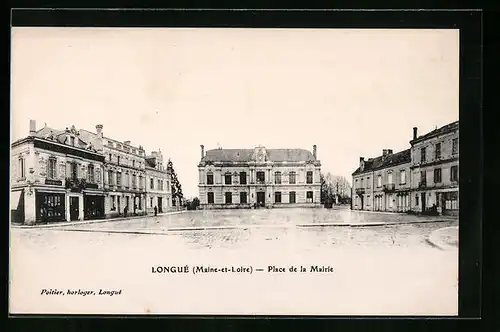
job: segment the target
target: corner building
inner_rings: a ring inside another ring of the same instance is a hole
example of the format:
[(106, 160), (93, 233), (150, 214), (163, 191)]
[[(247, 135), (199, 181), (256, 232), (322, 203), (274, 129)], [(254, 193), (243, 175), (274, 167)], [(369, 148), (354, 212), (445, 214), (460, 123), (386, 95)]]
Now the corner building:
[(209, 150), (205, 153), (203, 144), (201, 147), (201, 159), (198, 165), (199, 175), (199, 188), (200, 208), (205, 209), (221, 209), (263, 207), (320, 207), (320, 176), (321, 164), (317, 157), (316, 146), (313, 146), (313, 152), (303, 149), (267, 149), (263, 146), (258, 146), (253, 149), (215, 149)]
[(413, 128), (413, 140), (410, 140), (412, 161), (411, 165), (412, 173), (412, 207), (415, 212), (424, 212), (435, 206), (440, 214), (449, 215), (458, 215), (459, 211), (459, 122), (456, 121), (428, 133), (422, 136), (417, 136), (417, 127)]
[(72, 221), (102, 218), (105, 216), (103, 179), (104, 159), (99, 147), (86, 137), (82, 130), (78, 130), (73, 126), (64, 130), (56, 130), (45, 126), (37, 131), (35, 121), (30, 119), (30, 130), (28, 136), (11, 144), (11, 197), (10, 204), (12, 222), (31, 224), (62, 221)]

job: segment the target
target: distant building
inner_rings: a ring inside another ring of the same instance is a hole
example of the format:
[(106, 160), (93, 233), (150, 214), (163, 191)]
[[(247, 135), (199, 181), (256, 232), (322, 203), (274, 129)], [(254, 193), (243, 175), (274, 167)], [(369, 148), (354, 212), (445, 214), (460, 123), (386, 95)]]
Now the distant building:
[(205, 155), (203, 144), (201, 150), (201, 159), (198, 166), (199, 174), (199, 189), (200, 209), (228, 208), (273, 207), (294, 207), (298, 206), (313, 207), (320, 205), (320, 175), (321, 163), (317, 158), (315, 145), (312, 152), (302, 149), (267, 149), (263, 146), (259, 146), (252, 149), (216, 149), (208, 150)]
[(448, 214), (458, 214), (459, 182), (458, 165), (459, 161), (458, 144), (458, 120), (421, 136), (417, 136), (417, 127), (413, 128), (413, 138), (410, 142), (411, 148), (394, 154), (390, 149), (383, 150), (382, 155), (374, 158), (365, 159), (361, 156), (359, 166), (353, 173), (352, 202), (351, 209), (356, 210), (403, 212), (411, 210), (420, 213), (428, 212), (435, 209), (437, 213)]
[(104, 156), (99, 152), (99, 148), (73, 127), (62, 130), (55, 130), (46, 126), (37, 131), (35, 121), (30, 119), (30, 128), (28, 136), (11, 144), (11, 213), (12, 221), (29, 224), (56, 221), (68, 221), (101, 218), (105, 217), (103, 179), (102, 175), (104, 170)]
[(380, 157), (370, 158), (366, 162), (362, 156), (360, 159), (360, 166), (353, 174), (353, 191), (352, 210), (358, 210), (402, 212), (410, 210), (410, 172), (411, 154), (409, 149), (396, 153), (389, 149), (385, 149)]
[(459, 122), (457, 121), (432, 131), (422, 136), (417, 136), (417, 128), (414, 128), (413, 138), (410, 142), (412, 160), (411, 164), (412, 174), (412, 189), (414, 193), (412, 196), (412, 209), (417, 212), (423, 212), (435, 206), (441, 214), (446, 214), (457, 215), (459, 211)]
[(161, 151), (153, 151), (150, 155), (146, 156), (146, 181), (147, 185), (146, 206), (148, 213), (153, 213), (155, 205), (157, 208), (157, 212), (161, 213), (169, 211), (172, 207), (171, 186), (171, 177), (164, 165), (163, 158)]

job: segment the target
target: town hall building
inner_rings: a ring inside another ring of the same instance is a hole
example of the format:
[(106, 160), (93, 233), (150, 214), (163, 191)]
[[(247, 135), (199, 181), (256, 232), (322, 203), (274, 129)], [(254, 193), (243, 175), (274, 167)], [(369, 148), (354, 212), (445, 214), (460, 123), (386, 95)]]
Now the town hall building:
[(198, 165), (199, 175), (199, 190), (200, 208), (206, 209), (244, 208), (261, 207), (315, 207), (320, 206), (321, 187), (320, 176), (321, 164), (317, 157), (316, 145), (313, 146), (313, 152), (303, 149), (267, 149), (263, 146), (258, 146), (253, 149), (224, 149), (220, 148), (204, 151), (205, 146), (201, 145), (201, 159)]

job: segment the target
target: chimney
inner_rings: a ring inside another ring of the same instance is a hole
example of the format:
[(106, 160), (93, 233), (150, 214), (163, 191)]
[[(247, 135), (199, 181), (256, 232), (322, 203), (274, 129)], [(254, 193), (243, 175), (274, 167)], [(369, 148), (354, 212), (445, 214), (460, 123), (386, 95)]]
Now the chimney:
[(34, 135), (36, 132), (36, 120), (30, 120), (29, 134), (32, 135)]
[(386, 156), (388, 152), (388, 150), (387, 149), (383, 149), (383, 156)]
[(102, 133), (103, 125), (101, 124), (99, 124), (95, 126), (96, 128), (97, 136), (100, 138), (104, 137), (103, 136), (103, 131)]
[(124, 141), (125, 146), (126, 145), (130, 145), (131, 143), (131, 141)]
[(204, 158), (204, 145), (200, 145), (201, 149), (201, 158)]
[(315, 145), (313, 145), (313, 153), (314, 159), (317, 159), (317, 146)]
[(417, 137), (417, 127), (413, 127), (413, 139), (415, 140)]
[(393, 150), (392, 149), (388, 149), (387, 152), (388, 156), (389, 155), (393, 154)]
[(360, 157), (360, 166), (361, 170), (364, 170), (364, 157)]

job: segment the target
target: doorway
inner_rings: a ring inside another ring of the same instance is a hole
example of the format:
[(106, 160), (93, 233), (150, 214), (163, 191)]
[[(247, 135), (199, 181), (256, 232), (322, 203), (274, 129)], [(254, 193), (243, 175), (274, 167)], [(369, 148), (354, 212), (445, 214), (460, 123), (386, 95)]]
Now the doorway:
[(79, 198), (77, 197), (70, 197), (70, 219), (71, 221), (78, 220), (79, 216)]
[(257, 192), (257, 206), (265, 206), (265, 192)]
[(163, 213), (162, 206), (162, 197), (158, 197), (157, 199), (158, 203), (158, 213)]

